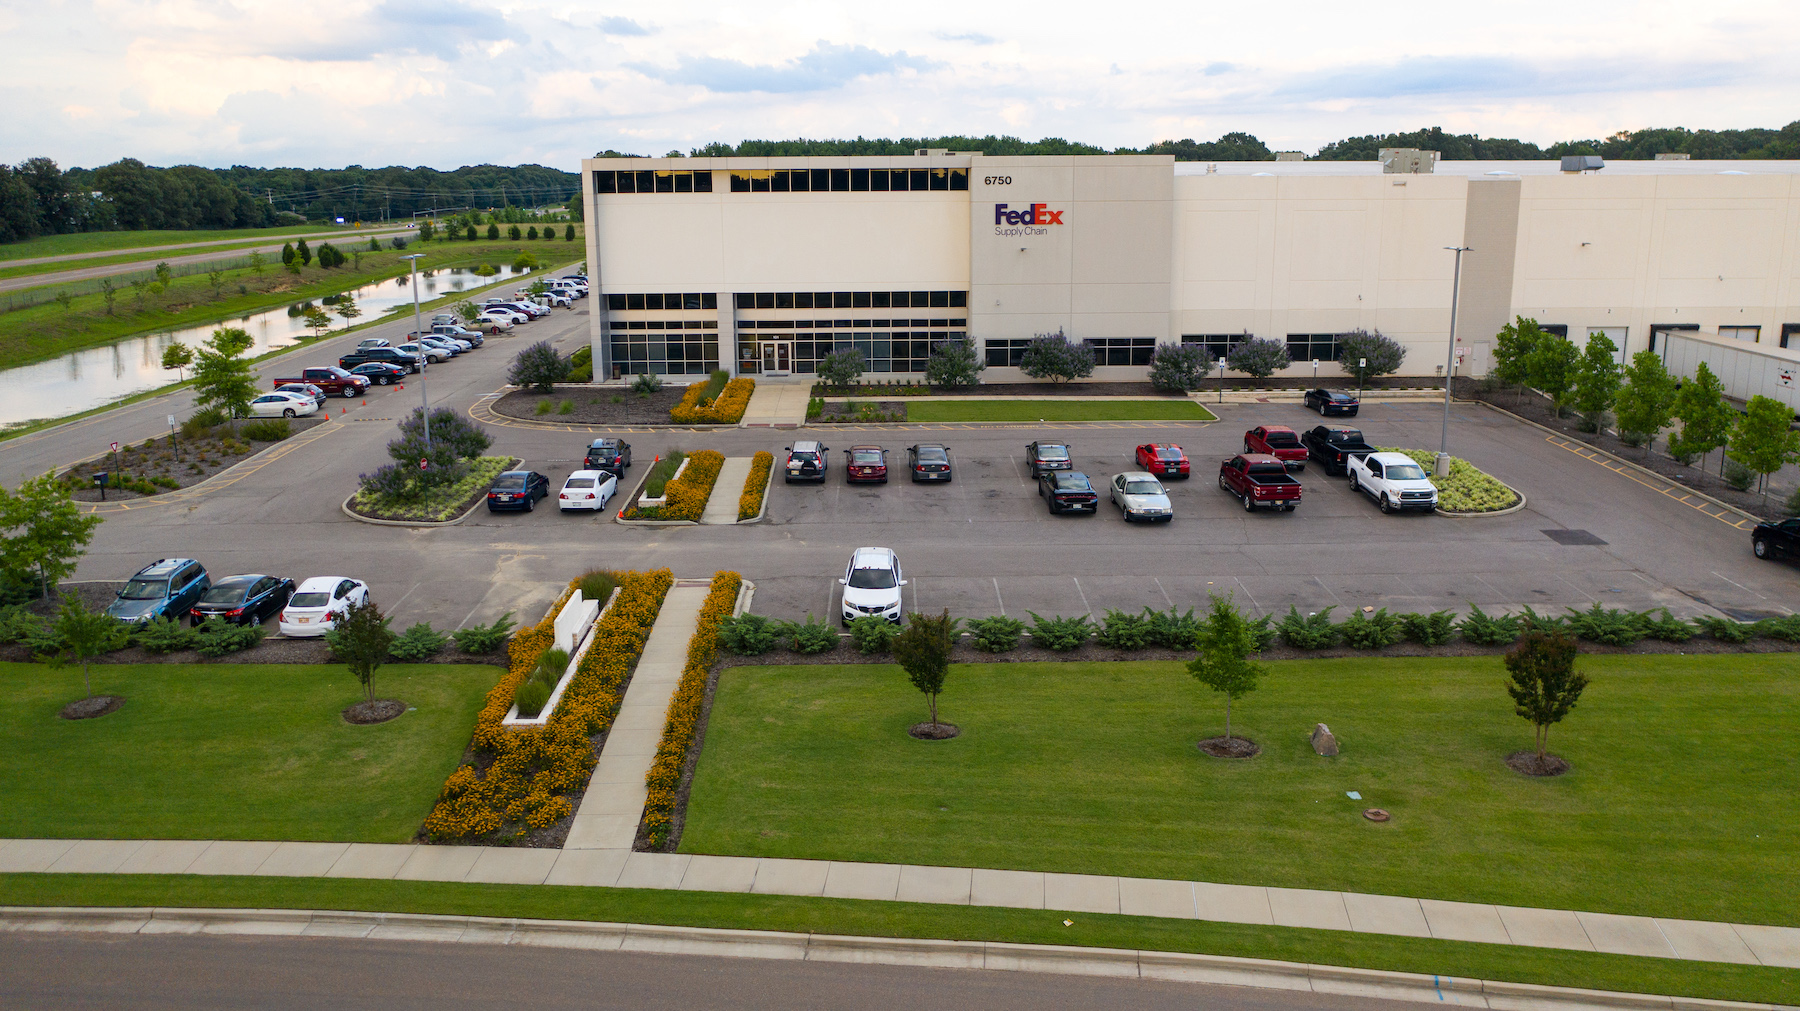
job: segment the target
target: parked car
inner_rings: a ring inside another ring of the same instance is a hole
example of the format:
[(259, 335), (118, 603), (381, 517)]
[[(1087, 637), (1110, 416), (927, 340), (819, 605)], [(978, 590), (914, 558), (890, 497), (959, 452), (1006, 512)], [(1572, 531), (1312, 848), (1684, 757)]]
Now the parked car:
[(462, 320), (459, 316), (453, 313), (438, 313), (431, 317), (430, 322), (434, 326), (440, 324), (453, 324), (458, 323)]
[(1349, 481), (1352, 490), (1362, 492), (1375, 500), (1383, 513), (1399, 510), (1435, 510), (1437, 503), (1437, 490), (1418, 463), (1404, 454), (1395, 452), (1376, 452), (1358, 459), (1352, 459), (1348, 465)]
[(447, 358), (453, 358), (473, 349), (472, 345), (433, 335), (427, 335), (415, 338), (412, 342), (444, 352)]
[(158, 559), (142, 568), (128, 580), (105, 611), (106, 616), (128, 623), (144, 623), (163, 618), (179, 620), (189, 612), (211, 585), (210, 579), (203, 566), (196, 560), (184, 558)]
[(570, 474), (559, 493), (559, 507), (562, 511), (593, 510), (603, 510), (617, 491), (618, 483), (617, 476), (608, 472), (583, 469)]
[(1072, 470), (1072, 460), (1069, 444), (1058, 442), (1035, 441), (1027, 445), (1027, 455), (1026, 460), (1031, 478), (1036, 478), (1046, 471)]
[(209, 618), (240, 625), (258, 625), (278, 615), (295, 590), (295, 583), (289, 579), (259, 574), (248, 574), (225, 577), (212, 584), (189, 612), (191, 623), (197, 626)]
[(1800, 557), (1800, 518), (1791, 518), (1777, 523), (1766, 522), (1758, 524), (1752, 531), (1752, 549), (1757, 559), (1772, 560)]
[(307, 383), (285, 383), (276, 387), (274, 392), (283, 393), (294, 393), (306, 396), (314, 401), (315, 407), (323, 407), (327, 399), (326, 393), (318, 386)]
[(367, 585), (363, 581), (341, 576), (316, 576), (302, 581), (289, 598), (286, 605), (278, 614), (278, 628), (282, 635), (292, 637), (312, 637), (321, 636), (336, 626), (351, 605), (367, 603), (369, 597)]
[(385, 385), (402, 380), (409, 373), (409, 369), (401, 366), (383, 362), (365, 362), (350, 369), (350, 373), (368, 379), (373, 385)]
[(553, 287), (547, 286), (543, 292), (534, 294), (527, 291), (515, 292), (515, 300), (540, 300), (549, 307), (568, 307), (572, 301), (569, 296)]
[(323, 399), (322, 394), (317, 398), (309, 393), (283, 392), (268, 393), (252, 400), (249, 406), (249, 415), (258, 418), (286, 417), (292, 418), (316, 413)]
[(1138, 446), (1135, 453), (1137, 465), (1146, 471), (1163, 477), (1180, 477), (1185, 479), (1191, 476), (1189, 459), (1178, 444), (1144, 444)]
[(348, 370), (367, 362), (378, 362), (402, 367), (413, 373), (420, 372), (420, 363), (417, 357), (390, 347), (374, 347), (355, 351), (339, 359), (339, 366)]
[(465, 342), (476, 348), (484, 347), (485, 337), (479, 330), (466, 327), (460, 324), (438, 323), (431, 327), (432, 334)]
[(950, 482), (953, 476), (953, 464), (948, 447), (940, 444), (919, 444), (908, 447), (908, 468), (913, 482), (935, 481)]
[(846, 483), (887, 483), (888, 477), (885, 449), (879, 446), (863, 445), (850, 447), (846, 451)]
[(1304, 469), (1309, 454), (1294, 430), (1285, 426), (1264, 425), (1251, 429), (1245, 433), (1243, 452), (1247, 454), (1266, 454), (1278, 458), (1291, 469), (1299, 470)]
[(1173, 517), (1172, 505), (1162, 484), (1154, 475), (1146, 472), (1124, 472), (1114, 476), (1110, 484), (1110, 496), (1113, 503), (1120, 508), (1123, 517), (1127, 523), (1140, 518), (1152, 521), (1171, 522)]
[(493, 313), (483, 312), (477, 316), (476, 320), (468, 322), (469, 326), (480, 328), (490, 334), (496, 335), (510, 332), (514, 327), (514, 314), (508, 313)]
[(360, 341), (357, 346), (357, 350), (362, 350), (379, 347), (387, 347), (391, 346), (390, 341), (385, 338), (368, 338)]
[(1086, 474), (1073, 471), (1045, 471), (1038, 477), (1038, 492), (1046, 501), (1049, 510), (1053, 515), (1074, 510), (1097, 515), (1098, 495)]
[(1316, 409), (1321, 416), (1340, 415), (1352, 418), (1357, 415), (1359, 407), (1359, 399), (1356, 395), (1346, 391), (1319, 388), (1306, 391), (1303, 397), (1303, 405), (1309, 409)]
[(528, 322), (530, 317), (514, 310), (497, 307), (490, 307), (482, 310), (477, 319), (504, 325), (504, 329), (509, 330), (517, 323)]
[(785, 448), (788, 454), (785, 467), (784, 484), (802, 480), (813, 480), (823, 483), (828, 473), (827, 447), (815, 441), (797, 441), (793, 446)]
[(1355, 428), (1321, 425), (1302, 433), (1301, 442), (1308, 452), (1309, 459), (1319, 461), (1327, 474), (1344, 474), (1351, 459), (1365, 456), (1377, 450), (1364, 440), (1361, 431)]
[(397, 351), (409, 355), (428, 364), (435, 364), (446, 360), (452, 356), (452, 352), (446, 349), (427, 346), (422, 345), (416, 342), (410, 342), (398, 346)]
[(1301, 483), (1290, 475), (1283, 461), (1265, 454), (1240, 454), (1221, 462), (1219, 481), (1220, 488), (1238, 497), (1245, 510), (1249, 512), (1260, 506), (1292, 511), (1301, 501), (1303, 489)]
[(519, 470), (504, 472), (497, 476), (486, 496), (486, 504), (490, 513), (505, 510), (533, 511), (536, 501), (546, 498), (550, 492), (548, 477), (536, 471)]
[(353, 398), (365, 392), (370, 384), (369, 380), (340, 367), (332, 366), (303, 367), (298, 376), (273, 379), (274, 387), (279, 389), (285, 384), (303, 383), (312, 385), (323, 391), (324, 395)]
[(548, 315), (549, 310), (531, 303), (499, 299), (491, 299), (484, 303), (484, 311), (500, 310), (512, 313), (516, 321), (527, 322)]
[(615, 438), (600, 438), (592, 441), (585, 452), (582, 469), (608, 472), (621, 477), (631, 465), (632, 457), (630, 444)]
[(884, 617), (894, 624), (900, 623), (902, 606), (901, 590), (906, 584), (896, 553), (885, 547), (861, 547), (854, 551), (847, 566), (845, 576), (838, 581), (842, 584), (841, 620), (846, 626), (856, 618), (871, 615)]

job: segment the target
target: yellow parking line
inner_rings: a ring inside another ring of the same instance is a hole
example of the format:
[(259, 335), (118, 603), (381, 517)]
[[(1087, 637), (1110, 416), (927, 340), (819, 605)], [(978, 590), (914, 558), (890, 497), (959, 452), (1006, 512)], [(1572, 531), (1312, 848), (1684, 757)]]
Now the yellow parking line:
[(1590, 453), (1586, 448), (1555, 436), (1547, 436), (1546, 441), (1556, 446), (1597, 464), (1679, 503), (1683, 504), (1736, 529), (1743, 530), (1752, 528), (1752, 523), (1727, 511), (1721, 512), (1712, 512), (1713, 503), (1702, 500), (1696, 500), (1680, 486), (1670, 482), (1646, 480), (1636, 472), (1602, 456)]

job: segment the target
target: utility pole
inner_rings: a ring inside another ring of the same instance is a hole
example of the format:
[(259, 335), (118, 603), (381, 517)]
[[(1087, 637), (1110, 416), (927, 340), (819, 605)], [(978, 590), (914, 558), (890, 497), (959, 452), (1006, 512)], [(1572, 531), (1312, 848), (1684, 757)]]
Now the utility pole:
[(427, 451), (431, 450), (431, 438), (429, 424), (429, 402), (426, 393), (425, 377), (428, 370), (428, 363), (424, 345), (421, 339), (423, 332), (421, 317), (416, 261), (425, 254), (410, 254), (401, 257), (410, 261), (413, 298), (415, 307), (415, 342), (420, 350), (420, 384), (422, 403), (422, 415)]
[(1451, 382), (1454, 371), (1456, 337), (1455, 336), (1460, 286), (1460, 270), (1463, 253), (1472, 251), (1472, 247), (1442, 247), (1455, 253), (1452, 296), (1444, 390), (1442, 431), (1438, 458), (1435, 462), (1435, 469), (1440, 477), (1448, 473), (1447, 444), (1451, 397)]

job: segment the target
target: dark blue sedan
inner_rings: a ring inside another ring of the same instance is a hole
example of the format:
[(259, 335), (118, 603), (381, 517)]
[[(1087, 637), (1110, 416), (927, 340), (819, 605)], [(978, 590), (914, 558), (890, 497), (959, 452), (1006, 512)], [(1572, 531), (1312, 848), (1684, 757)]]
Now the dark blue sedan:
[(373, 384), (384, 385), (403, 380), (408, 373), (406, 368), (382, 362), (366, 362), (348, 370), (353, 374), (366, 377)]
[(201, 596), (190, 612), (191, 624), (198, 625), (209, 618), (240, 625), (260, 625), (265, 620), (279, 614), (294, 592), (295, 583), (290, 579), (258, 574), (243, 574), (223, 578), (215, 582)]
[(508, 471), (498, 476), (487, 494), (486, 501), (490, 513), (506, 510), (532, 511), (536, 502), (548, 496), (550, 489), (548, 477), (536, 471)]

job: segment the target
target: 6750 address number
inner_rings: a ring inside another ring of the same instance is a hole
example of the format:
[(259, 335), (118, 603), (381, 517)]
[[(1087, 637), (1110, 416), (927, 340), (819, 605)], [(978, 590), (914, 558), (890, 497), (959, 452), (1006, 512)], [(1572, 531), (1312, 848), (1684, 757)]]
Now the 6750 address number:
[(984, 176), (984, 185), (1012, 185), (1012, 176), (997, 175)]

